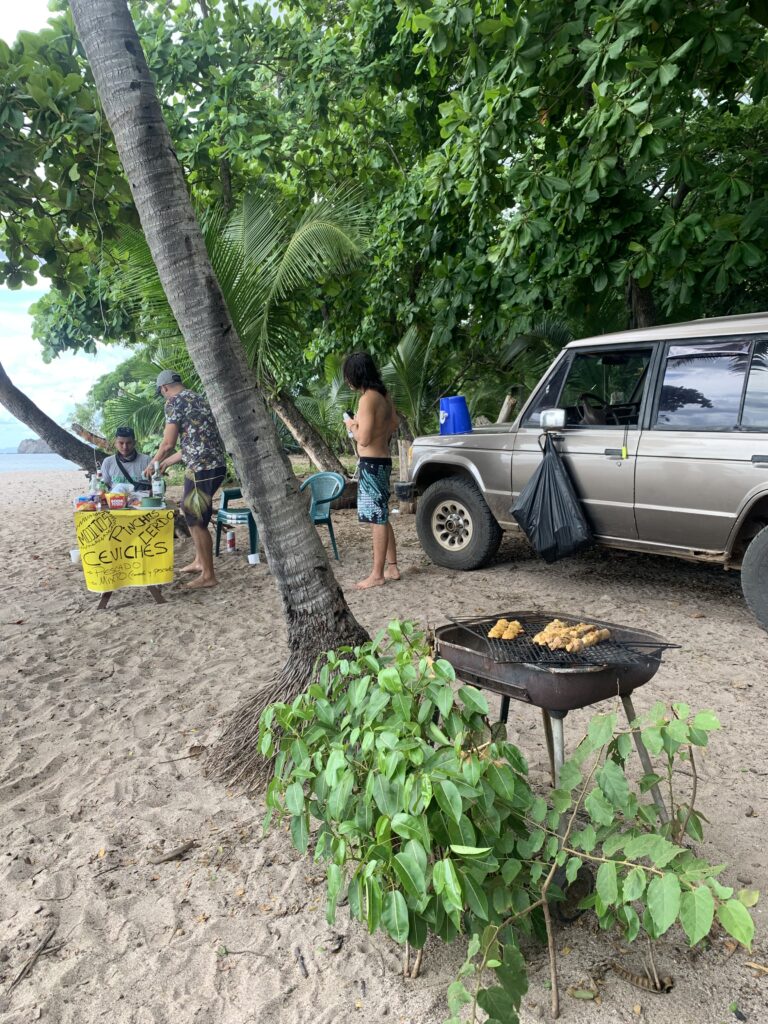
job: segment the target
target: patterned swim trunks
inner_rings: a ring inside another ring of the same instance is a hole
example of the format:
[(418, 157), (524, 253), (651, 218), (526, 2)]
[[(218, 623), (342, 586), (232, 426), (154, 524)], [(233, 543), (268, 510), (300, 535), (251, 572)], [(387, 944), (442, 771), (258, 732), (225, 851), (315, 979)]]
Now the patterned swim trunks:
[(359, 462), (359, 475), (357, 504), (358, 518), (360, 522), (384, 526), (388, 521), (388, 503), (390, 495), (390, 478), (392, 466), (391, 458), (360, 457)]

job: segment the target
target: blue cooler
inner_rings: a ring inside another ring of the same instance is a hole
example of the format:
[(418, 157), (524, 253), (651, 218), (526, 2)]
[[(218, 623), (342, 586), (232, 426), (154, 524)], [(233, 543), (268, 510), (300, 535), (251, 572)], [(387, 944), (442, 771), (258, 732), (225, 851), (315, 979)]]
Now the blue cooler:
[(455, 396), (440, 398), (439, 427), (440, 434), (454, 434), (467, 433), (473, 430), (465, 396)]

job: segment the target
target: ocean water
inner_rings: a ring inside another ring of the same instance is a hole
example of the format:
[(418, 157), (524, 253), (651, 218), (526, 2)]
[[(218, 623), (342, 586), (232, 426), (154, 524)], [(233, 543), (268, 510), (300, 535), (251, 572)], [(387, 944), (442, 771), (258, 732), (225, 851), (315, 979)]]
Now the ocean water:
[(66, 470), (76, 470), (82, 472), (78, 466), (56, 454), (0, 454), (0, 474), (11, 472), (32, 472), (41, 473)]

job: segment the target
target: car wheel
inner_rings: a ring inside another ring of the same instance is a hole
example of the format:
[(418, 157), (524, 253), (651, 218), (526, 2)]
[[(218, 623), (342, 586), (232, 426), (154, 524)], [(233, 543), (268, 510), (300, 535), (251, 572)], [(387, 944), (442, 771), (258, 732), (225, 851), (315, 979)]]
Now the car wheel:
[(741, 570), (741, 583), (743, 594), (750, 609), (759, 623), (764, 629), (768, 630), (768, 527), (764, 527), (750, 542), (743, 558)]
[(429, 486), (419, 500), (416, 519), (417, 533), (422, 547), (431, 560), (438, 565), (459, 570), (470, 570), (479, 568), (486, 564), (498, 549), (502, 535), (502, 531), (475, 483), (462, 477), (448, 477)]

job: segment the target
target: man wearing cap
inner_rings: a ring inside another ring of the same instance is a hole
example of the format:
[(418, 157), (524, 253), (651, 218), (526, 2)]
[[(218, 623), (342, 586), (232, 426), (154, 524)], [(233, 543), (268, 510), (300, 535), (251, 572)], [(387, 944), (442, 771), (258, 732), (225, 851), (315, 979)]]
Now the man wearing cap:
[[(226, 468), (226, 454), (208, 403), (201, 395), (184, 387), (181, 376), (172, 370), (164, 370), (157, 376), (156, 393), (165, 399), (165, 428), (161, 444), (145, 472), (145, 476), (151, 476), (154, 461), (160, 462), (161, 470), (178, 461), (183, 461), (186, 469), (181, 506), (195, 547), (195, 558), (190, 564), (180, 569), (181, 572), (199, 572), (200, 576), (186, 586), (190, 589), (212, 587), (218, 584), (214, 572), (212, 540), (208, 528), (213, 512), (213, 496), (224, 479)], [(180, 453), (173, 454), (178, 442), (180, 446)]]
[(115, 432), (114, 445), (116, 454), (105, 459), (101, 466), (102, 479), (109, 490), (114, 484), (127, 483), (140, 490), (148, 490), (148, 484), (144, 477), (144, 472), (150, 464), (150, 457), (136, 450), (135, 434), (132, 428), (125, 426), (119, 426)]

